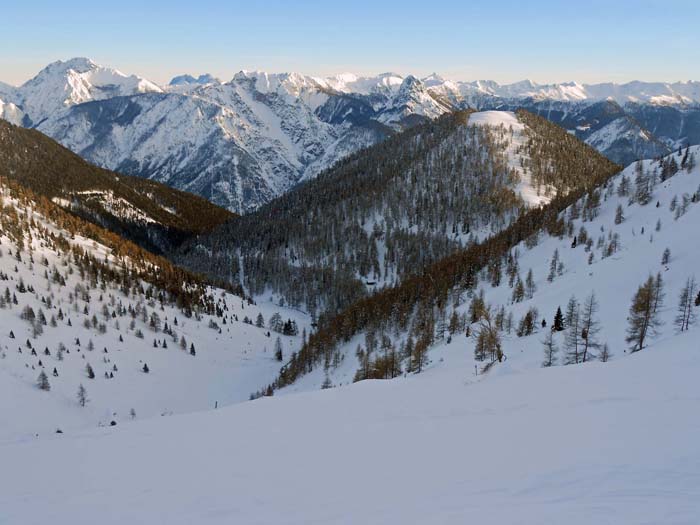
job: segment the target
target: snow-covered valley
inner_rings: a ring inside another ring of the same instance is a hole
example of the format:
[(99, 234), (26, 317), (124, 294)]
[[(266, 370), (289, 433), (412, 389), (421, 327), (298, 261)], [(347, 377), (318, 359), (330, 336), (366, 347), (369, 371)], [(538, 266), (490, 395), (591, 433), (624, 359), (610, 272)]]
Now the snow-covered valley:
[[(677, 323), (679, 298), (692, 279), (700, 256), (696, 227), (700, 218), (699, 148), (693, 147), (663, 159), (632, 165), (562, 215), (562, 235), (541, 234), (512, 249), (513, 262), (500, 269), (498, 283), (488, 269), (480, 271), (478, 288), (454, 293), (419, 373), (402, 371), (394, 380), (352, 382), (363, 363), (355, 348), (368, 344), (365, 332), (340, 347), (341, 359), (327, 367), (318, 367), (272, 396), (237, 404), (270, 381), (280, 367), (273, 354), (275, 334), (240, 321), (261, 312), (267, 321), (275, 311), (307, 328), (304, 316), (260, 300), (256, 306), (216, 291), (213, 296), (226, 301), (226, 319), (203, 314), (200, 321), (182, 316), (176, 307), (121, 296), (118, 288), (91, 283), (88, 291), (77, 288), (79, 271), (35, 229), (31, 265), (26, 246), (19, 262), (11, 239), (2, 237), (0, 264), (19, 303), (0, 310), (2, 324), (0, 464), (13, 475), (0, 477), (0, 523), (68, 522), (137, 523), (464, 523), (465, 519), (497, 523), (694, 523), (700, 515), (700, 420), (693, 416), (700, 402), (698, 327), (691, 322), (681, 331)], [(658, 323), (640, 350), (628, 337), (631, 300), (649, 277), (656, 283), (664, 283), (654, 315)], [(101, 319), (119, 303), (147, 308), (187, 341), (186, 349), (138, 315)], [(486, 308), (500, 335), (500, 357), (475, 352)], [(33, 338), (36, 324), (19, 318), (26, 304), (49, 319), (61, 309), (65, 318)], [(585, 338), (574, 326), (568, 307), (573, 296), (577, 327), (583, 326), (594, 296)], [(374, 352), (404, 348), (406, 333), (390, 333), (390, 346)], [(66, 287), (43, 277), (55, 265), (66, 278)], [(51, 391), (38, 389), (39, 359), (48, 375)], [(298, 337), (282, 337), (285, 357), (302, 342)], [(104, 258), (110, 254), (78, 237), (72, 241)], [(484, 305), (480, 321), (469, 321), (482, 289)], [(91, 400), (82, 408), (75, 393), (82, 382)], [(558, 307), (564, 312), (562, 328), (552, 332)], [(56, 349), (63, 338), (67, 350), (59, 362)], [(688, 320), (697, 312), (694, 286)], [(35, 291), (17, 292), (19, 278)], [(86, 377), (86, 363), (92, 363), (96, 378)], [(545, 352), (548, 334), (557, 351)], [(96, 328), (82, 326), (97, 315)], [(197, 347), (195, 357), (188, 352), (190, 341)], [(51, 307), (41, 300), (53, 294)], [(210, 318), (222, 331), (207, 326)]]
[[(60, 229), (31, 205), (16, 199), (8, 188), (3, 186), (0, 198), (5, 209), (0, 241), (0, 441), (46, 436), (57, 431), (68, 432), (99, 425), (126, 424), (134, 420), (214, 408), (244, 401), (266, 381), (272, 379), (281, 365), (274, 355), (278, 336), (284, 356), (297, 348), (308, 323), (306, 315), (262, 300), (257, 304), (209, 286), (207, 293), (215, 307), (213, 311), (203, 310), (188, 311), (167, 298), (168, 293), (144, 282), (127, 285), (106, 270), (118, 272), (135, 261), (115, 256), (112, 249), (84, 237)], [(279, 334), (270, 329), (270, 322), (277, 312), (282, 321), (294, 320), (297, 336)], [(26, 226), (21, 245), (17, 243), (15, 221)], [(93, 271), (85, 263), (87, 256), (107, 266)], [(47, 375), (49, 390), (36, 389), (41, 372)], [(77, 397), (80, 384), (87, 390), (87, 402), (81, 407)]]
[(692, 524), (700, 514), (700, 450), (697, 442), (700, 420), (693, 416), (700, 401), (700, 356), (693, 332), (656, 343), (650, 349), (605, 363), (519, 370), (516, 354), (484, 376), (476, 378), (464, 358), (465, 349), (453, 344), (454, 362), (402, 380), (362, 382), (349, 387), (263, 399), (214, 411), (139, 421), (126, 425), (0, 442), (0, 458), (6, 475), (0, 477), (0, 522), (31, 525), (47, 521), (108, 524), (133, 523), (213, 524), (224, 523), (464, 523), (466, 518), (495, 524), (540, 523)]

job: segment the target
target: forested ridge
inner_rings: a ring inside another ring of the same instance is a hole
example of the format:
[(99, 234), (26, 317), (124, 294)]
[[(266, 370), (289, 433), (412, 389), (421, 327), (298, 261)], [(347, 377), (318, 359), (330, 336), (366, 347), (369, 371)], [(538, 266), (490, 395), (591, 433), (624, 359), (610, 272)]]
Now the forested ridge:
[(36, 193), (61, 204), (75, 214), (133, 240), (151, 251), (167, 252), (192, 235), (206, 232), (230, 218), (232, 214), (200, 197), (174, 189), (154, 181), (119, 174), (94, 166), (38, 131), (15, 126), (0, 119), (0, 176), (18, 182)]
[[(120, 284), (123, 289), (139, 288), (142, 292), (144, 282), (164, 301), (175, 304), (190, 316), (195, 311), (214, 312), (214, 299), (208, 289), (213, 283), (239, 295), (244, 295), (240, 287), (202, 277), (171, 263), (168, 259), (150, 252), (131, 241), (100, 226), (91, 223), (65, 210), (45, 197), (14, 181), (0, 177), (0, 185), (4, 188), (2, 197), (16, 199), (21, 206), (44, 217), (59, 229), (58, 233), (50, 228), (44, 227), (28, 214), (17, 213), (17, 207), (6, 203), (0, 206), (0, 230), (15, 243), (18, 258), (32, 239), (32, 231), (41, 230), (43, 242), (49, 243), (64, 252), (71, 252), (74, 259), (84, 265), (86, 271), (103, 281)], [(82, 249), (69, 242), (62, 232), (69, 234), (73, 238), (78, 235), (110, 248), (112, 256), (119, 260), (119, 265), (110, 264), (105, 260), (101, 260), (87, 249)]]
[[(511, 252), (512, 247), (525, 240), (535, 244), (540, 233), (560, 236), (567, 233), (567, 223), (561, 212), (583, 198), (585, 203), (583, 213), (593, 215), (600, 203), (602, 190), (607, 180), (621, 169), (560, 129), (539, 118), (525, 113), (520, 117), (533, 123), (526, 146), (529, 159), (538, 156), (548, 158), (547, 162), (531, 163), (529, 167), (532, 179), (557, 189), (550, 203), (544, 206), (525, 209), (500, 231), (438, 260), (404, 279), (399, 284), (358, 300), (336, 315), (322, 320), (319, 330), (310, 335), (308, 341), (286, 364), (277, 380), (259, 394), (270, 394), (276, 389), (289, 385), (316, 366), (333, 367), (343, 358), (337, 351), (339, 346), (361, 332), (369, 334), (368, 350), (358, 349), (358, 359), (366, 364), (367, 369), (358, 371), (358, 377), (393, 377), (392, 371), (403, 359), (408, 361), (409, 370), (420, 370), (436, 332), (436, 323), (445, 321), (448, 305), (453, 304), (455, 291), (472, 293), (478, 287), (480, 279), (489, 279), (494, 283), (500, 282), (502, 271), (518, 264)], [(380, 343), (395, 348), (385, 334), (409, 334), (407, 345), (389, 357), (378, 357), (371, 364), (368, 356)], [(474, 322), (482, 317), (476, 312)]]
[[(252, 213), (229, 221), (210, 234), (188, 242), (175, 259), (185, 266), (223, 278), (242, 279), (251, 294), (275, 293), (293, 307), (303, 308), (323, 321), (378, 290), (396, 285), (407, 276), (421, 273), (425, 267), (509, 226), (528, 207), (516, 190), (522, 176), (513, 166), (508, 151), (513, 139), (513, 129), (468, 125), (470, 110), (452, 113), (415, 127), (347, 157), (325, 173)], [(526, 139), (519, 149), (522, 173), (527, 173), (542, 192), (552, 196), (588, 185), (598, 173), (612, 171), (612, 163), (556, 126), (524, 111), (517, 114), (526, 127)]]

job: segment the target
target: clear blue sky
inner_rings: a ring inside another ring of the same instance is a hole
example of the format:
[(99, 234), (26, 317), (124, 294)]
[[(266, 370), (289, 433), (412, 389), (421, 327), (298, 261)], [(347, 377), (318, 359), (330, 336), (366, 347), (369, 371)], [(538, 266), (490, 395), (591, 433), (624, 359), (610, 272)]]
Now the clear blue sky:
[(642, 80), (700, 80), (700, 1), (696, 0), (581, 0), (465, 1), (297, 0), (277, 1), (169, 0), (61, 1), (34, 0), (2, 2), (0, 41), (0, 80), (14, 84), (22, 83), (51, 61), (84, 55), (100, 63), (166, 83), (174, 74), (210, 72), (228, 81), (239, 69), (259, 69), (323, 75), (349, 71), (367, 75), (389, 71), (427, 75), (434, 71), (456, 80), (493, 79), (504, 83), (529, 78), (539, 82), (575, 80), (586, 82)]

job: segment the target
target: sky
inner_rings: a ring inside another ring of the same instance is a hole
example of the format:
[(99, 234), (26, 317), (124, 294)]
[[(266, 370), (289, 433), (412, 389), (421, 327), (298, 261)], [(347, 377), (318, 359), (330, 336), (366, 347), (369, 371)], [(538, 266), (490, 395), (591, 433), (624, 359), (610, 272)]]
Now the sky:
[(480, 1), (284, 0), (194, 0), (119, 0), (114, 2), (35, 0), (25, 2), (0, 0), (2, 24), (0, 35), (0, 81), (19, 86), (50, 62), (83, 55), (99, 63), (164, 84), (177, 74), (209, 72), (226, 81), (241, 69), (300, 73), (325, 76), (348, 71), (363, 75), (390, 71), (421, 76), (435, 72), (453, 80), (492, 79), (505, 84), (527, 78), (541, 83), (571, 81), (600, 82), (700, 80), (700, 3), (696, 0), (578, 0)]

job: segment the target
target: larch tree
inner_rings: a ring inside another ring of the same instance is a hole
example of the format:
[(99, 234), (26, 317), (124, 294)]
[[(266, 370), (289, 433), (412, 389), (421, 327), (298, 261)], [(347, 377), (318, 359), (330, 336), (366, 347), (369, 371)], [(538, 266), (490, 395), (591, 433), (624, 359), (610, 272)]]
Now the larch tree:
[(576, 364), (580, 362), (580, 345), (581, 341), (580, 337), (581, 333), (580, 326), (580, 305), (573, 295), (567, 304), (566, 317), (565, 352), (566, 350), (565, 364)]
[(491, 357), (491, 361), (501, 361), (503, 357), (500, 334), (492, 320), (492, 314), (490, 309), (487, 309), (484, 315), (480, 321), (476, 341), (475, 352), (475, 356), (481, 360), (488, 355)]
[(427, 364), (428, 362), (427, 357), (427, 353), (430, 342), (428, 336), (421, 336), (416, 340), (411, 357), (411, 370), (415, 373), (420, 373)]
[(558, 346), (555, 340), (554, 336), (554, 332), (552, 330), (548, 330), (543, 341), (542, 342), (544, 350), (544, 360), (542, 364), (543, 367), (549, 367), (555, 365), (557, 362)]
[(551, 260), (549, 273), (547, 279), (551, 283), (557, 275), (557, 271), (559, 260), (559, 254), (558, 249), (555, 249), (554, 253)]
[(78, 402), (81, 407), (85, 407), (87, 403), (89, 400), (87, 396), (87, 392), (85, 388), (82, 384), (80, 384), (78, 390), (77, 394), (77, 398)]
[(631, 351), (634, 352), (641, 350), (649, 337), (655, 335), (660, 325), (657, 312), (654, 307), (657, 294), (657, 285), (653, 276), (649, 276), (645, 283), (639, 287), (633, 298), (629, 318), (626, 341), (631, 344)]
[(653, 289), (653, 310), (656, 314), (663, 306), (664, 300), (665, 298), (664, 283), (660, 272), (658, 272), (654, 280)]
[(679, 332), (687, 331), (696, 319), (696, 315), (694, 309), (694, 298), (697, 286), (696, 281), (694, 277), (689, 277), (680, 294), (677, 315), (674, 321), (674, 324)]
[(586, 299), (583, 305), (581, 324), (581, 338), (582, 344), (581, 361), (584, 362), (594, 357), (591, 351), (600, 348), (600, 344), (598, 340), (598, 335), (600, 331), (600, 324), (596, 317), (599, 307), (593, 291)]

